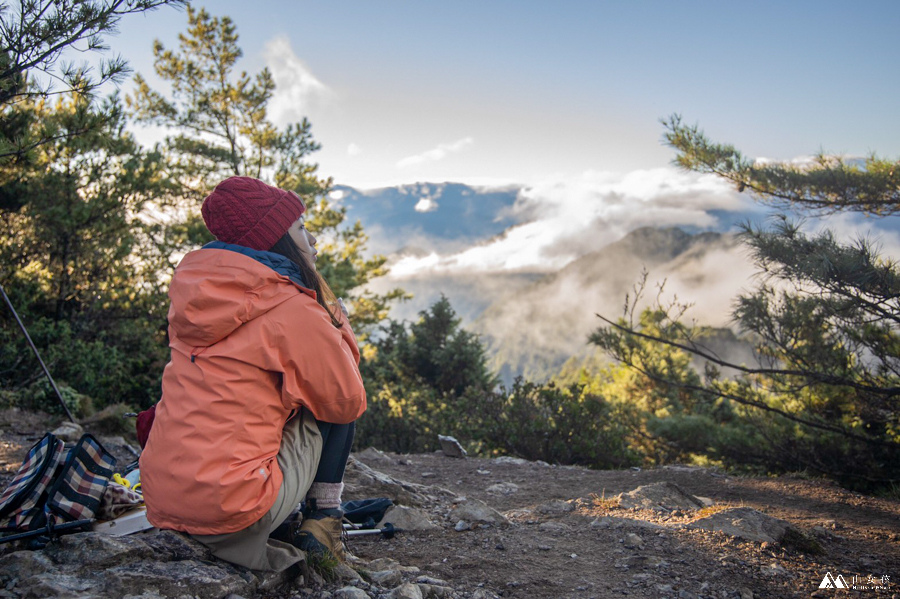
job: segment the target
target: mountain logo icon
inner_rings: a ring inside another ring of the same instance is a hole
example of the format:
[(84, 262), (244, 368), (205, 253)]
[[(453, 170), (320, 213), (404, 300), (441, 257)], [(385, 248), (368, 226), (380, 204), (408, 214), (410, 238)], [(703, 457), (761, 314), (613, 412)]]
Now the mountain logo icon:
[(838, 575), (835, 579), (830, 572), (827, 572), (818, 588), (837, 588), (842, 589), (849, 588), (847, 584), (842, 575)]

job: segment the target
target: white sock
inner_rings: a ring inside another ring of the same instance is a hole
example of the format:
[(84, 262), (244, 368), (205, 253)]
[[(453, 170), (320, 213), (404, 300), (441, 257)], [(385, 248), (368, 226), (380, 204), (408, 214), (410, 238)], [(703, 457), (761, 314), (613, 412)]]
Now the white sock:
[(316, 509), (340, 509), (343, 487), (343, 483), (326, 483), (314, 482), (307, 493), (307, 500), (314, 500)]

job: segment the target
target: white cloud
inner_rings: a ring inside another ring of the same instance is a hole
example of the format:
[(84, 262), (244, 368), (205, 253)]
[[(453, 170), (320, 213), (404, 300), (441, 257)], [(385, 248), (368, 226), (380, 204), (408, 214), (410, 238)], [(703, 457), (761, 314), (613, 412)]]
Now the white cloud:
[(314, 75), (307, 65), (296, 55), (291, 46), (290, 41), (286, 36), (277, 36), (266, 44), (264, 55), (266, 63), (272, 74), (276, 89), (270, 103), (270, 109), (273, 121), (279, 124), (299, 121), (308, 114), (310, 107), (318, 102), (329, 99), (335, 94)]
[(548, 272), (558, 269), (589, 252), (598, 250), (640, 226), (689, 226), (708, 227), (716, 223), (709, 210), (753, 209), (750, 199), (738, 194), (733, 187), (712, 176), (687, 173), (670, 168), (661, 168), (620, 174), (590, 171), (575, 179), (558, 177), (522, 190), (513, 209), (526, 223), (507, 230), (503, 235), (485, 244), (472, 247), (456, 253), (440, 256), (434, 254), (421, 258), (407, 257), (392, 274), (410, 276), (417, 272), (458, 272), (523, 270)]
[(362, 149), (359, 145), (355, 143), (350, 143), (347, 149), (348, 156), (356, 156), (362, 153)]
[(439, 206), (437, 202), (433, 199), (429, 197), (422, 197), (417, 203), (414, 208), (416, 212), (424, 213), (433, 211), (438, 209)]
[(419, 154), (407, 157), (402, 159), (397, 163), (397, 167), (402, 168), (416, 165), (427, 162), (432, 162), (442, 160), (450, 154), (459, 152), (474, 142), (473, 138), (467, 137), (449, 144), (440, 144), (437, 147)]

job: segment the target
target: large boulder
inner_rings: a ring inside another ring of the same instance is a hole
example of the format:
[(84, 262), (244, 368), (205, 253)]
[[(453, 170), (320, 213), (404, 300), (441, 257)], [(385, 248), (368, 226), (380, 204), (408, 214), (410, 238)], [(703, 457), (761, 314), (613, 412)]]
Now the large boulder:
[(669, 482), (659, 482), (641, 486), (630, 492), (621, 494), (617, 497), (620, 507), (646, 509), (662, 511), (683, 510), (695, 510), (704, 507), (704, 503), (700, 500), (687, 492), (676, 484)]
[(792, 525), (786, 521), (769, 516), (752, 508), (743, 507), (726, 509), (701, 519), (695, 521), (688, 525), (689, 528), (718, 531), (728, 535), (750, 541), (776, 543), (781, 543), (787, 534), (796, 532)]

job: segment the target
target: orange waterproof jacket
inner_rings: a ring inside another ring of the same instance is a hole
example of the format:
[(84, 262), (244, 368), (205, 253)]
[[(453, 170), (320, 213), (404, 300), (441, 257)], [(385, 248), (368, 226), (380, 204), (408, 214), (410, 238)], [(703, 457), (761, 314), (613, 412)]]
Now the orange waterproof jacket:
[(341, 424), (356, 420), (366, 409), (365, 393), (358, 367), (359, 353), (349, 322), (336, 329), (325, 310), (315, 301), (315, 293), (299, 284), (299, 272), (290, 278), (254, 258), (276, 259), (281, 270), (293, 264), (275, 254), (215, 242), (186, 256), (177, 268), (170, 289), (169, 327), (171, 358), (163, 373), (162, 398), (157, 406), (156, 417), (140, 461), (142, 486), (149, 520), (154, 526), (197, 534), (219, 534), (241, 530), (260, 519), (274, 503), (283, 479), (276, 460), (284, 425), (294, 409), (307, 408), (318, 420)]

